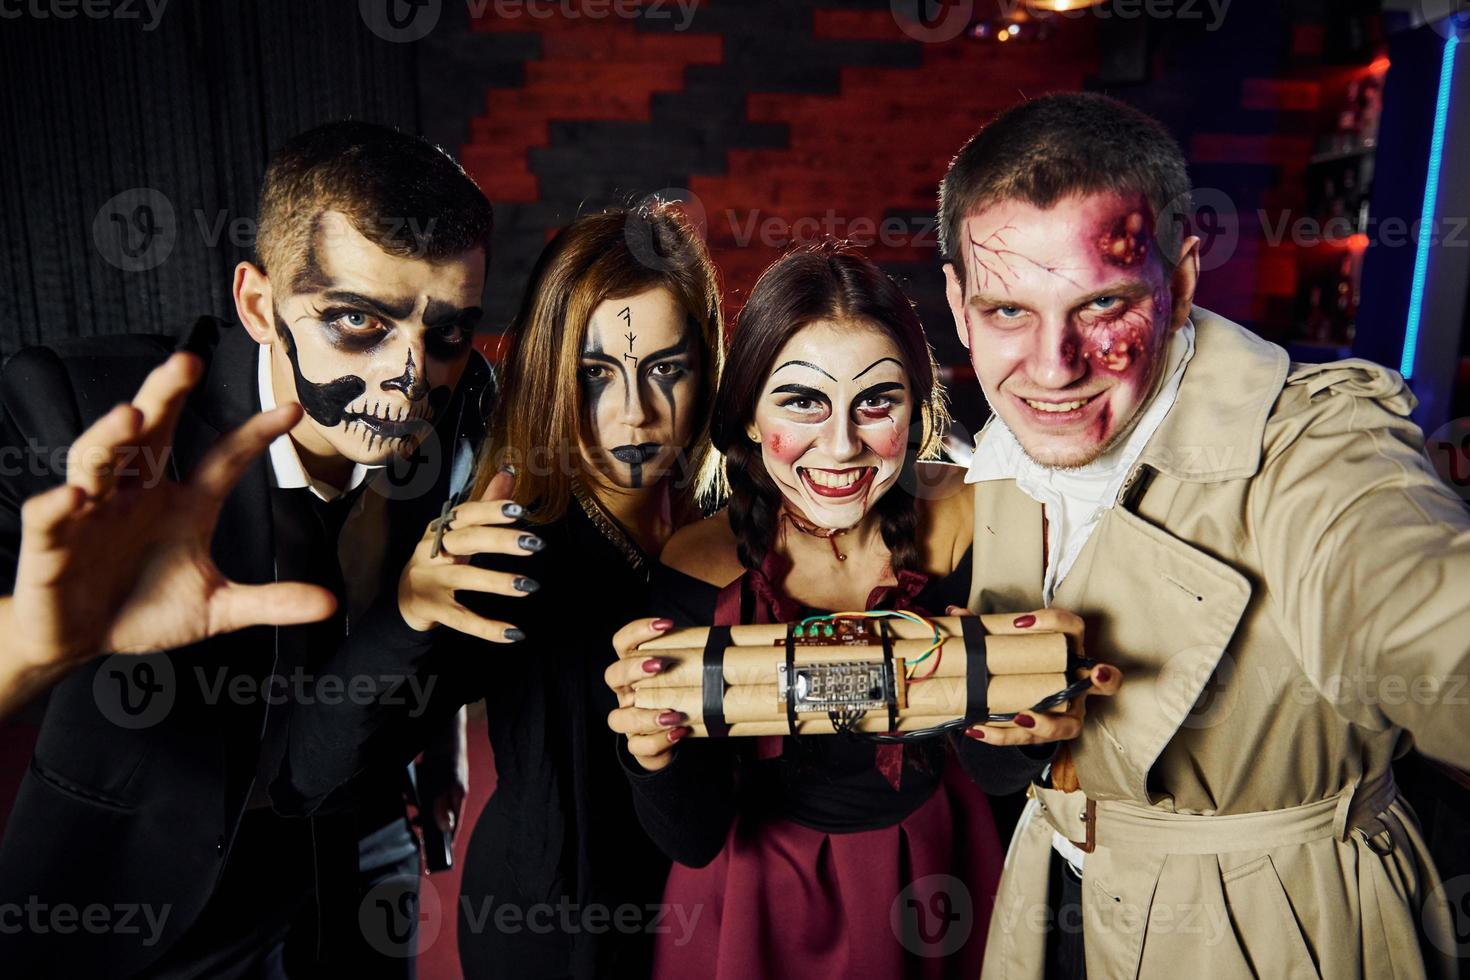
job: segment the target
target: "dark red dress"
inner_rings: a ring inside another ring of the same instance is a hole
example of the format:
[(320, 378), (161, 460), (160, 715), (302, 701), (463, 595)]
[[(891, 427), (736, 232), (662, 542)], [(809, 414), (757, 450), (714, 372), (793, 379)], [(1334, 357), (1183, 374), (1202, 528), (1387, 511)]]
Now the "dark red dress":
[[(1003, 853), (986, 798), (976, 781), (994, 793), (1014, 792), (1040, 771), (1044, 761), (960, 737), (907, 746), (884, 746), (838, 735), (797, 738), (690, 740), (677, 748), (673, 764), (649, 774), (623, 753), (639, 815), (651, 838), (675, 860), (664, 894), (667, 930), (656, 937), (654, 976), (691, 980), (745, 980), (756, 977), (977, 977)], [(770, 561), (723, 591), (661, 566), (651, 585), (656, 611), (681, 625), (789, 622), (808, 614), (778, 590), (784, 568)], [(873, 590), (866, 608), (938, 609), (964, 601), (970, 575), (968, 555), (958, 570), (941, 580), (904, 572), (895, 586)]]

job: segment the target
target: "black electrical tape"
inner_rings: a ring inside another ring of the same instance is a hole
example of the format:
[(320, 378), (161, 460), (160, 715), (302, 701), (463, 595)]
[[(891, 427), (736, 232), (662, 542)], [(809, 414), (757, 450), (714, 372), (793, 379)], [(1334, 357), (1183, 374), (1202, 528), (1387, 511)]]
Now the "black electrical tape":
[(961, 634), (965, 649), (967, 701), (965, 719), (967, 723), (985, 723), (989, 718), (988, 695), (989, 676), (985, 632), (979, 618), (975, 616), (960, 616), (959, 620), (961, 625)]
[(786, 633), (785, 648), (786, 676), (787, 681), (786, 700), (786, 710), (789, 733), (793, 736), (797, 734), (797, 721), (795, 704), (796, 700), (796, 678), (794, 658), (795, 650), (795, 624), (788, 624)]
[(731, 630), (729, 626), (714, 626), (709, 629), (703, 656), (702, 713), (708, 736), (721, 737), (728, 734), (730, 727), (724, 718), (724, 697), (725, 689), (723, 666), (726, 648), (731, 644)]
[(898, 722), (897, 687), (893, 661), (892, 639), (886, 618), (879, 621), (884, 667), (885, 698), (888, 714), (888, 731), (896, 731)]

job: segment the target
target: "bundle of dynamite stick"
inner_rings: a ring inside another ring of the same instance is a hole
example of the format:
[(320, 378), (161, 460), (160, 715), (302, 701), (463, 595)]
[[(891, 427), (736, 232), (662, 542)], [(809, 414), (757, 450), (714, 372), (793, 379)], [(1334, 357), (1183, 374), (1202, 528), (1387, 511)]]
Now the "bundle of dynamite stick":
[[(1036, 630), (1019, 635), (985, 634), (973, 617), (963, 629), (960, 617), (871, 619), (852, 615), (801, 623), (678, 629), (640, 645), (639, 653), (660, 658), (663, 669), (634, 683), (636, 707), (683, 712), (694, 736), (750, 736), (828, 734), (841, 730), (875, 733), (927, 729), (975, 714), (977, 697), (987, 713), (1000, 714), (1029, 709), (1066, 688), (1074, 678), (1066, 634)], [(978, 694), (969, 674), (974, 673), (985, 681)], [(795, 709), (788, 713), (787, 697), (796, 697)], [(706, 714), (713, 706), (716, 716), (710, 726)], [(1067, 711), (1068, 701), (1048, 709)]]

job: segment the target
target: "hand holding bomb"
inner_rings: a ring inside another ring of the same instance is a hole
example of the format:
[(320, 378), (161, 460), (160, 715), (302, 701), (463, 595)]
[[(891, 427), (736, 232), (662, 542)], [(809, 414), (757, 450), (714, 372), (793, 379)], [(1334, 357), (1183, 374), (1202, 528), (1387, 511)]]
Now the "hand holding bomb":
[[(976, 724), (1009, 725), (1019, 711), (1065, 712), (1092, 684), (1087, 674), (1092, 662), (1080, 656), (1080, 643), (1061, 630), (1013, 628), (1013, 617), (945, 617), (929, 620), (907, 612), (876, 612), (813, 617), (800, 623), (681, 629), (644, 642), (637, 653), (656, 655), (663, 668), (632, 683), (634, 708), (680, 712), (693, 736), (753, 736), (850, 732), (882, 737), (919, 738)], [(986, 627), (1010, 626), (1003, 634)]]

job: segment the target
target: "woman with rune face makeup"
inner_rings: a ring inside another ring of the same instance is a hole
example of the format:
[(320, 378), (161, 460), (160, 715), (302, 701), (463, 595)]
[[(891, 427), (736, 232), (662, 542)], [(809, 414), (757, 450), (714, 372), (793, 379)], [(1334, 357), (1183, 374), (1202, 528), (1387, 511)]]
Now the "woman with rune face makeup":
[[(826, 610), (893, 609), (940, 614), (964, 602), (970, 586), (972, 516), (961, 468), (921, 459), (933, 451), (947, 419), (934, 361), (912, 306), (899, 288), (867, 259), (831, 246), (785, 256), (762, 275), (739, 319), (714, 413), (713, 444), (727, 455), (729, 509), (673, 535), (654, 574), (655, 610), (665, 618), (629, 624), (614, 641), (621, 657), (604, 678), (620, 698), (608, 724), (627, 738), (622, 756), (643, 827), (675, 862), (663, 900), (671, 907), (704, 910), (688, 936), (659, 938), (655, 976), (976, 976), (1003, 854), (983, 789), (1013, 793), (1039, 773), (1051, 751), (1022, 748), (1076, 735), (1078, 718), (1023, 711), (1014, 729), (979, 725), (962, 738), (884, 745), (841, 737), (694, 739), (679, 712), (631, 708), (630, 683), (663, 667), (657, 658), (638, 656), (633, 646), (674, 626), (791, 622)], [(1015, 632), (1047, 627), (1080, 634), (1081, 622), (1063, 611), (1043, 610), (1014, 619)], [(906, 899), (934, 916), (911, 937), (901, 927)]]
[[(474, 563), (517, 573), (529, 595), (515, 600), (462, 593), (466, 607), (517, 623), (525, 637), (511, 648), (490, 648), (467, 636), (446, 643), (429, 671), (477, 672), (457, 693), (465, 699), (483, 696), (498, 782), (468, 844), (458, 910), (460, 954), (466, 976), (647, 976), (668, 861), (642, 832), (604, 720), (617, 703), (601, 678), (614, 656), (610, 638), (630, 616), (647, 613), (649, 568), (672, 532), (700, 516), (700, 501), (715, 490), (717, 472), (708, 437), (710, 405), (719, 367), (722, 314), (714, 270), (701, 240), (673, 206), (658, 204), (583, 216), (559, 233), (542, 254), (511, 330), (502, 387), (480, 462), (480, 488), (508, 469), (514, 472), (513, 498), (537, 552), (528, 559), (476, 557)], [(470, 554), (480, 502), (458, 507), (444, 546)], [(510, 926), (500, 910), (513, 905), (521, 918)], [(455, 531), (463, 525), (472, 529), (462, 542)]]

